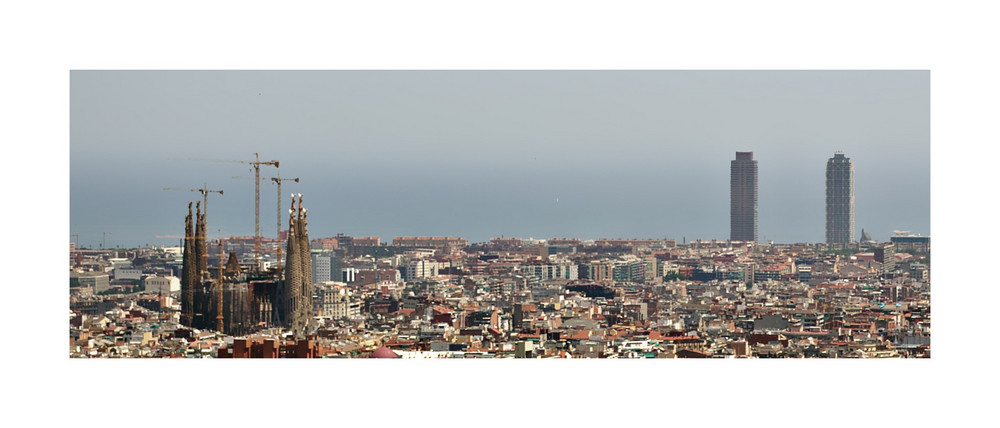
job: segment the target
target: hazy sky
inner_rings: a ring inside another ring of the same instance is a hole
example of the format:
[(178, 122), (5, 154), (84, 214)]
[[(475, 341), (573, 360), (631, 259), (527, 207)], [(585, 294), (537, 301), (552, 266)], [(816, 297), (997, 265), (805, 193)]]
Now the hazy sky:
[[(894, 229), (930, 235), (930, 76), (928, 71), (338, 71), (327, 72), (240, 71), (75, 71), (70, 73), (70, 230), (83, 246), (98, 246), (105, 231), (108, 247), (177, 243), (178, 239), (155, 236), (182, 235), (187, 202), (201, 199), (197, 192), (161, 190), (166, 187), (223, 189), (226, 194), (209, 196), (209, 236), (253, 235), (253, 181), (232, 176), (253, 177), (250, 165), (184, 159), (251, 160), (257, 151), (263, 160), (279, 160), (281, 177), (299, 177), (302, 182), (283, 185), (283, 212), (287, 212), (289, 192), (303, 193), (313, 239), (343, 233), (356, 236), (462, 236), (475, 243), (494, 237), (625, 237), (725, 239), (729, 238), (729, 165), (736, 151), (753, 151), (759, 167), (759, 239), (780, 242), (823, 242), (825, 163), (838, 149), (855, 164), (856, 234), (863, 228), (878, 240), (887, 240)], [(261, 231), (264, 236), (276, 235), (276, 187), (269, 181), (261, 181)], [(272, 177), (277, 170), (264, 166), (261, 176)]]

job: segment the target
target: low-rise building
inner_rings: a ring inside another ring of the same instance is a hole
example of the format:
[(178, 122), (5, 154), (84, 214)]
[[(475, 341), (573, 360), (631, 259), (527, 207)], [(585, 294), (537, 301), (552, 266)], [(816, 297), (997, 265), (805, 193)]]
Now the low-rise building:
[(162, 294), (167, 294), (180, 291), (181, 289), (180, 279), (174, 276), (150, 276), (145, 279), (145, 290), (148, 292), (152, 292)]

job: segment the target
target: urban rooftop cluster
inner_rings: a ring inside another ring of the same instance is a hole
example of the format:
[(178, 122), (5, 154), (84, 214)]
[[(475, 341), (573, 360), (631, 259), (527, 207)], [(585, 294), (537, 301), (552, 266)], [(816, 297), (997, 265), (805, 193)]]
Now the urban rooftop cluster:
[[(538, 240), (503, 238), (471, 244), (458, 237), (398, 237), (390, 245), (374, 237), (337, 236), (311, 240), (312, 313), (301, 335), (266, 320), (238, 328), (239, 334), (181, 324), (182, 248), (166, 247), (125, 250), (90, 250), (71, 248), (70, 356), (77, 357), (190, 357), (237, 358), (325, 357), (374, 358), (633, 358), (826, 357), (831, 358), (930, 357), (930, 238), (899, 236), (886, 243), (761, 245), (740, 241), (696, 241), (685, 243), (662, 239)], [(226, 240), (222, 253), (249, 270), (254, 269), (253, 237)], [(261, 260), (265, 271), (278, 263), (279, 240), (268, 239)], [(219, 252), (209, 254), (210, 264), (219, 259)]]
[(257, 235), (207, 242), (205, 214), (199, 205), (186, 216), (183, 246), (122, 250), (70, 248), (70, 356), (75, 357), (352, 358), (866, 358), (930, 357), (930, 238), (898, 232), (887, 242), (876, 242), (863, 230), (859, 241), (854, 240), (854, 178), (852, 161), (839, 152), (827, 162), (827, 240), (822, 244), (757, 243), (757, 165), (751, 152), (737, 152), (731, 168), (731, 240), (603, 239), (552, 238), (543, 240), (500, 237), (476, 244), (459, 237), (397, 237), (387, 244), (378, 237), (335, 236), (310, 240), (301, 194), (289, 211), (288, 226), (274, 240)]

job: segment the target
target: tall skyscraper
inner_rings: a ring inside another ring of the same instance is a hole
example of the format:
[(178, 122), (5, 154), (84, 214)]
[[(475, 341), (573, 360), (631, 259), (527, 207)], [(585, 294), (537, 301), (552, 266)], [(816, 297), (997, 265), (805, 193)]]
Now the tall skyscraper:
[(829, 159), (826, 168), (826, 244), (848, 244), (854, 242), (854, 171), (852, 161), (842, 153), (835, 153), (834, 157)]
[(731, 231), (730, 240), (757, 242), (757, 208), (758, 184), (757, 161), (753, 159), (753, 152), (736, 152), (736, 159), (731, 162)]

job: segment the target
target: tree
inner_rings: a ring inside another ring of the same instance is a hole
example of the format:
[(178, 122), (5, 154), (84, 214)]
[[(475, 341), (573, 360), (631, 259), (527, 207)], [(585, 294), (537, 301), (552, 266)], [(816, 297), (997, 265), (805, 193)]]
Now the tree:
[(832, 249), (823, 251), (824, 254), (835, 254), (839, 255), (843, 257), (848, 257), (857, 253), (858, 250), (850, 248), (845, 248), (843, 249)]
[(679, 272), (670, 272), (663, 277), (664, 281), (685, 280), (691, 279), (690, 278), (690, 277)]

